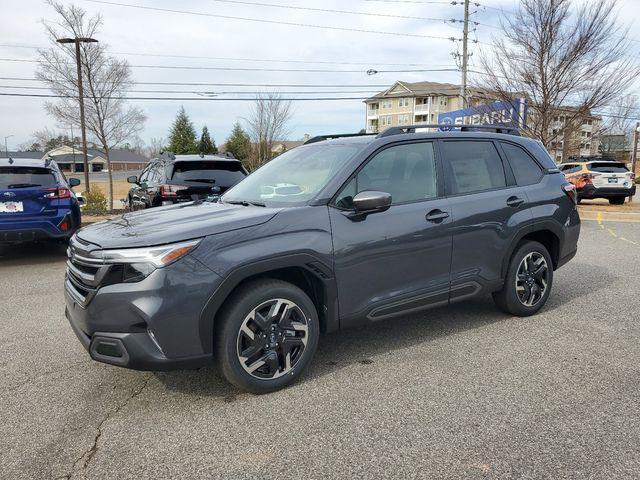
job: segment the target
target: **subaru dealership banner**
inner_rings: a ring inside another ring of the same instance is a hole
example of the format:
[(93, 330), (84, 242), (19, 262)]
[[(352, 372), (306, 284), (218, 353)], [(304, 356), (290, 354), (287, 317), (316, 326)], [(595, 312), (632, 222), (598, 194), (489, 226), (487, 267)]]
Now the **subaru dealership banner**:
[[(518, 98), (510, 102), (500, 101), (496, 101), (489, 104), (481, 105), (459, 110), (438, 114), (438, 124), (452, 125), (452, 129), (457, 125), (502, 125), (515, 127), (517, 128), (526, 124), (526, 119), (528, 107), (528, 100)], [(441, 127), (441, 130), (450, 130), (446, 127)]]

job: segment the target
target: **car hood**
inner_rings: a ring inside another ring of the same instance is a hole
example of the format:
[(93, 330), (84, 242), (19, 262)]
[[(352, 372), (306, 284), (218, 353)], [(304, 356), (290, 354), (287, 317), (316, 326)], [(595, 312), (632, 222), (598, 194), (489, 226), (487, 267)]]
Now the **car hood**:
[(159, 245), (221, 233), (253, 226), (267, 222), (277, 214), (279, 209), (251, 206), (233, 205), (207, 202), (197, 203), (198, 202), (155, 208), (124, 214), (113, 219), (93, 224), (78, 231), (77, 236), (82, 240), (98, 245), (103, 248), (123, 248)]

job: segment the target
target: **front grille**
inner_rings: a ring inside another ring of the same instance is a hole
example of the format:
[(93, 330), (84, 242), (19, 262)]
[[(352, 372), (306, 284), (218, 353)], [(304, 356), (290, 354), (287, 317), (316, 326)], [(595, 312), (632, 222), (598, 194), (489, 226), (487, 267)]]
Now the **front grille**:
[(66, 274), (67, 276), (67, 286), (75, 299), (82, 305), (87, 305), (101, 286), (113, 266), (104, 264), (101, 260), (95, 257), (92, 253), (99, 250), (99, 246), (85, 242), (79, 239), (74, 235), (71, 240), (67, 252), (68, 257)]

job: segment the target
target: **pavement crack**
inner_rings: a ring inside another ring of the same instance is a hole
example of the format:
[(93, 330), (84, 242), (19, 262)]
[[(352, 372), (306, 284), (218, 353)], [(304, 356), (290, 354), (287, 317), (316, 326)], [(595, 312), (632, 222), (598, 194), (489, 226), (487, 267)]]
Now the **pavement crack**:
[(72, 479), (75, 475), (80, 474), (84, 477), (87, 469), (93, 459), (99, 448), (99, 442), (102, 436), (104, 424), (115, 416), (133, 400), (137, 397), (146, 389), (151, 378), (150, 374), (139, 387), (134, 389), (130, 394), (104, 417), (99, 423), (96, 428), (96, 433), (93, 439), (91, 446), (80, 455), (73, 463), (71, 472), (56, 478)]

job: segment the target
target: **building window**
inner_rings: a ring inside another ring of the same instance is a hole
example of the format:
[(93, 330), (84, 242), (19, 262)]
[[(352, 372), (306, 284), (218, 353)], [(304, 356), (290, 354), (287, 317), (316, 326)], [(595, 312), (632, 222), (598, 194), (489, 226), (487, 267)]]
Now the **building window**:
[(398, 105), (400, 108), (409, 106), (409, 98), (402, 98), (398, 99)]
[(383, 109), (387, 109), (392, 107), (392, 103), (391, 100), (384, 100), (382, 103), (382, 107)]
[(392, 116), (383, 116), (381, 117), (380, 118), (380, 122), (381, 126), (390, 126), (392, 123)]

